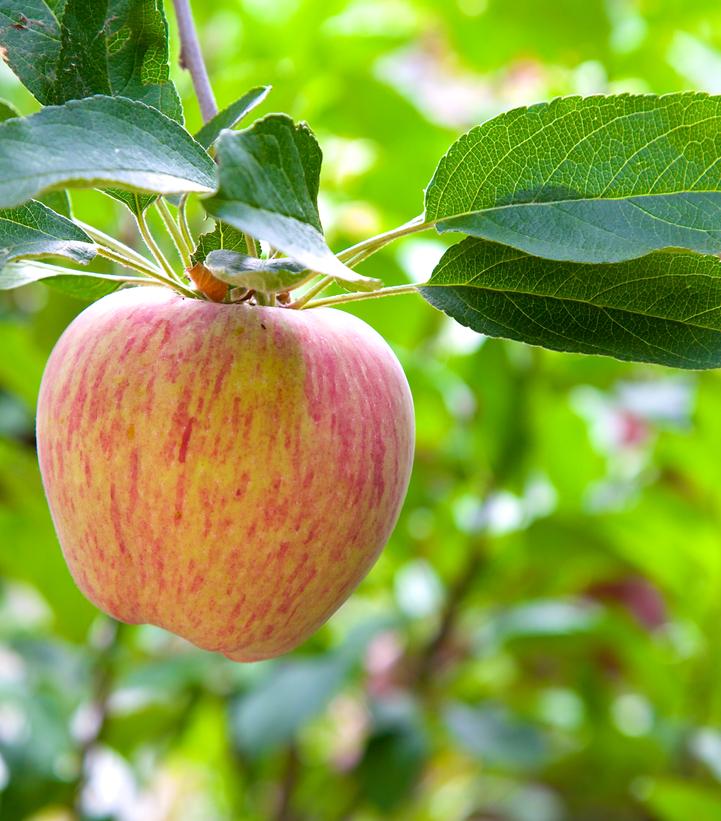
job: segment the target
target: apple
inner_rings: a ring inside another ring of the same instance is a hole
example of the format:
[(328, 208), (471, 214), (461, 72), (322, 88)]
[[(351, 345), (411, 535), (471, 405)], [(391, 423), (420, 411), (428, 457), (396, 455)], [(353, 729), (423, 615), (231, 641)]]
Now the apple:
[(298, 310), (186, 299), (165, 288), (143, 286), (113, 293), (89, 307), (67, 328), (50, 356), (41, 386), (37, 420), (38, 453), (46, 495), (66, 561), (78, 586), (94, 604), (121, 622), (158, 624), (200, 646), (242, 662), (282, 655), (298, 645), (330, 617), (369, 571), (393, 530), (407, 490), (414, 449), (414, 420), (411, 394), (401, 366), (383, 338), (357, 317), (330, 308)]

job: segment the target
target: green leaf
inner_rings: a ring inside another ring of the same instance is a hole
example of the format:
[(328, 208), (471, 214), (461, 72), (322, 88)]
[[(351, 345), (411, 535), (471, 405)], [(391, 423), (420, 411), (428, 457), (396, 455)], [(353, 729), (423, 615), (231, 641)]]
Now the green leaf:
[(156, 694), (157, 700), (166, 700), (170, 695), (174, 701), (183, 691), (196, 686), (208, 687), (210, 682), (217, 679), (220, 672), (228, 667), (228, 661), (221, 656), (209, 656), (193, 649), (188, 652), (156, 657), (144, 662), (138, 662), (127, 668), (119, 678), (118, 686), (142, 690)]
[(547, 599), (527, 602), (502, 610), (491, 618), (484, 626), (482, 633), (484, 640), (490, 644), (497, 645), (520, 639), (535, 639), (543, 637), (560, 637), (589, 634), (600, 624), (600, 610), (587, 603)]
[(379, 703), (375, 705), (375, 728), (369, 739), (355, 773), (363, 796), (380, 810), (386, 818), (411, 794), (421, 775), (430, 752), (427, 735), (422, 722), (422, 716), (414, 703), (409, 700), (389, 698), (382, 708)]
[(333, 697), (343, 686), (364, 655), (371, 639), (380, 631), (396, 624), (385, 616), (360, 623), (348, 633), (341, 646), (322, 655), (267, 664), (250, 689), (231, 702), (229, 721), (235, 746), (248, 757), (256, 758), (274, 750), (291, 740), (303, 726), (321, 714)]
[(216, 195), (203, 201), (208, 212), (256, 238), (266, 240), (273, 246), (310, 269), (333, 277), (358, 289), (372, 290), (380, 286), (380, 282), (357, 274), (340, 262), (327, 245), (323, 234), (317, 207), (317, 198), (322, 154), (315, 138), (307, 125), (294, 123), (287, 115), (271, 115), (254, 123), (252, 127), (238, 133), (224, 132), (216, 142), (220, 185)]
[[(416, 725), (405, 727), (398, 727), (373, 735), (369, 740), (362, 760), (358, 768), (358, 775), (363, 795), (373, 804), (385, 813), (390, 813), (410, 795), (421, 775), (428, 756), (428, 744), (422, 729)], [(389, 773), (393, 773), (393, 777), (389, 779)]]
[(33, 201), (14, 209), (0, 210), (0, 270), (12, 260), (24, 257), (37, 258), (51, 256), (65, 257), (81, 264), (86, 264), (92, 260), (96, 253), (94, 243), (81, 229), (68, 219), (56, 213), (40, 202)]
[(113, 188), (105, 188), (103, 193), (121, 202), (136, 216), (142, 214), (156, 199), (156, 195), (138, 194), (139, 193)]
[(197, 132), (195, 139), (207, 149), (215, 142), (222, 130), (231, 128), (239, 123), (246, 115), (266, 98), (271, 89), (270, 85), (253, 88), (236, 101), (216, 115)]
[(519, 770), (535, 769), (547, 762), (550, 753), (546, 737), (533, 725), (509, 713), (506, 709), (492, 705), (476, 708), (460, 703), (450, 705), (445, 712), (444, 719), (450, 731), (460, 745), (488, 766)]
[(0, 5), (0, 42), (7, 52), (7, 62), (25, 86), (45, 105), (53, 105), (98, 94), (136, 99), (156, 108), (175, 120), (182, 121), (182, 110), (177, 93), (169, 77), (167, 25), (160, 0), (110, 0), (101, 4), (90, 0), (67, 0), (60, 2), (33, 0), (4, 0)]
[(65, 187), (92, 187), (112, 185), (144, 192), (163, 193), (209, 192), (215, 187), (213, 161), (180, 125), (145, 104), (127, 99), (98, 96), (44, 109), (24, 119), (9, 120), (0, 124), (0, 207), (14, 207), (48, 190)]
[(286, 258), (276, 259), (261, 259), (226, 250), (217, 250), (209, 253), (205, 260), (205, 265), (217, 279), (234, 286), (266, 293), (278, 293), (298, 287), (314, 277), (314, 273), (301, 264)]
[(557, 350), (608, 355), (621, 359), (656, 363), (683, 368), (699, 369), (721, 367), (721, 260), (687, 252), (656, 252), (641, 259), (606, 265), (596, 265), (544, 260), (506, 246), (469, 238), (447, 250), (427, 283), (419, 289), (426, 300), (462, 324), (487, 335), (513, 339)]
[(29, 261), (7, 264), (0, 272), (0, 291), (18, 288), (28, 284), (41, 281), (54, 289), (74, 297), (90, 300), (95, 300), (116, 290), (124, 284), (137, 281), (140, 277), (129, 277), (107, 274), (75, 271), (71, 269)]
[(210, 252), (220, 249), (224, 249), (247, 254), (248, 250), (244, 234), (231, 226), (225, 224), (217, 220), (213, 230), (200, 235), (197, 246), (192, 255), (193, 264), (204, 261)]
[(0, 121), (3, 121), (20, 116), (19, 113), (12, 104), (5, 100), (0, 100)]
[(40, 201), (57, 213), (69, 219), (72, 217), (72, 209), (69, 194), (63, 190), (56, 190), (48, 192), (41, 197)]
[[(262, 102), (270, 91), (271, 86), (261, 86), (253, 89), (227, 108), (220, 112), (196, 134), (195, 139), (206, 149), (210, 147), (223, 129), (230, 128), (244, 118), (251, 110)], [(105, 192), (122, 202), (135, 214), (141, 213), (150, 206), (156, 197), (150, 196), (139, 197), (113, 188)], [(177, 206), (179, 197), (170, 197)]]
[(584, 262), (615, 262), (635, 258), (662, 248), (681, 247), (705, 253), (721, 252), (721, 98), (698, 93), (679, 93), (660, 96), (569, 97), (509, 112), (475, 128), (459, 139), (442, 159), (426, 192), (425, 217), (441, 231), (457, 231), (505, 244), (541, 257)]
[(300, 728), (323, 711), (331, 699), (343, 685), (349, 672), (349, 664), (337, 654), (327, 657), (287, 662), (273, 667), (251, 692), (237, 700), (231, 708), (230, 720), (236, 746), (247, 755), (257, 757), (281, 746), (293, 737)]

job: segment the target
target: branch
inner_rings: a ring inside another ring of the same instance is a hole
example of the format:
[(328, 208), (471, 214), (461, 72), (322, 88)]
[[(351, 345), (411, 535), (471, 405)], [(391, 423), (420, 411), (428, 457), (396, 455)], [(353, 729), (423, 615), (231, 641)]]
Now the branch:
[(173, 0), (181, 44), (180, 65), (189, 71), (204, 121), (210, 120), (218, 111), (217, 106), (201, 50), (193, 18), (189, 0)]
[(300, 768), (300, 761), (297, 748), (295, 743), (291, 742), (287, 749), (285, 765), (280, 789), (275, 817), (276, 821), (293, 821), (296, 817), (292, 807), (293, 794), (298, 780)]
[(91, 703), (89, 707), (92, 711), (92, 721), (84, 733), (80, 743), (79, 755), (80, 765), (78, 775), (74, 785), (74, 806), (78, 818), (85, 817), (82, 805), (83, 795), (87, 782), (92, 754), (101, 740), (108, 720), (108, 704), (116, 673), (115, 664), (124, 624), (109, 617), (104, 617), (101, 628), (94, 642), (95, 656), (93, 662)]
[(472, 588), (474, 582), (486, 559), (486, 544), (481, 538), (478, 542), (469, 544), (467, 558), (457, 577), (448, 591), (445, 608), (442, 613), (437, 630), (420, 652), (416, 662), (415, 673), (415, 687), (426, 688), (442, 660), (442, 654), (453, 634), (466, 597)]

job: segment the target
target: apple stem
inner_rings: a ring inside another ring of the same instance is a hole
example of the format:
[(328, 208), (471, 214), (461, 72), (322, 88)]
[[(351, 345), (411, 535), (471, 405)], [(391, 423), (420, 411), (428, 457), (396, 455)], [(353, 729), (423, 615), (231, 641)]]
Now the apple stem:
[(275, 295), (272, 293), (266, 293), (256, 290), (255, 293), (256, 304), (260, 306), (266, 306), (271, 307), (276, 304)]
[[(356, 292), (336, 295), (311, 301), (300, 308), (306, 309), (341, 304), (348, 302), (359, 301), (403, 294), (412, 293), (416, 293), (419, 286), (415, 284), (410, 283), (396, 286), (391, 286), (368, 292)], [(294, 304), (289, 307), (296, 307)]]
[(180, 63), (182, 67), (188, 70), (190, 74), (203, 118), (205, 122), (213, 118), (217, 113), (218, 109), (203, 57), (191, 9), (189, 0), (173, 0), (181, 45)]
[(343, 262), (352, 267), (358, 264), (392, 241), (410, 234), (424, 231), (433, 227), (433, 223), (423, 221), (423, 215), (419, 215), (405, 224), (362, 241), (339, 252), (337, 256)]
[(172, 215), (166, 203), (162, 198), (158, 198), (155, 203), (155, 206), (162, 219), (165, 226), (172, 239), (182, 263), (185, 269), (191, 267), (191, 249), (188, 245), (178, 225)]

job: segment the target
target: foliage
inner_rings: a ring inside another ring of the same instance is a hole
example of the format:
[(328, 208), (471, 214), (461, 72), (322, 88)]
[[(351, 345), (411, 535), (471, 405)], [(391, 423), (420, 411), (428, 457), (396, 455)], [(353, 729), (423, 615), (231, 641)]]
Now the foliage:
[(675, 251), (654, 253), (639, 259), (604, 265), (591, 265), (537, 258), (498, 244), (469, 238), (447, 250), (422, 291), (429, 301), (469, 327), (492, 336), (502, 336), (539, 344), (554, 349), (610, 354), (621, 359), (656, 362), (678, 367), (705, 368), (719, 366), (719, 287), (721, 271), (717, 258)]
[[(721, 702), (718, 695), (718, 620), (721, 580), (718, 462), (721, 389), (718, 376), (532, 348), (470, 333), (412, 295), (347, 304), (393, 342), (411, 381), (417, 411), (418, 451), (412, 486), (399, 526), (379, 563), (346, 608), (289, 659), (243, 667), (193, 650), (158, 630), (126, 626), (116, 634), (76, 591), (57, 548), (35, 465), (32, 416), (41, 371), (52, 344), (83, 303), (37, 283), (0, 296), (0, 816), (19, 819), (72, 807), (81, 790), (88, 817), (452, 819), (671, 821), (721, 816)], [(527, 2), (278, 2), (220, 0), (195, 7), (219, 102), (226, 108), (260, 82), (273, 84), (272, 109), (312, 123), (325, 155), (319, 207), (328, 247), (350, 247), (417, 214), (434, 165), (460, 133), (510, 108), (521, 130), (555, 105), (524, 107), (559, 94), (717, 91), (712, 68), (720, 59), (721, 10), (708, 0), (646, 4), (562, 1), (551, 16), (542, 4)], [(430, 284), (426, 294), (445, 310), (499, 300), (480, 330), (491, 335), (501, 319), (526, 326), (504, 336), (579, 352), (620, 340), (604, 329), (602, 309), (641, 307), (625, 348), (634, 358), (697, 367), (717, 366), (714, 289), (717, 262), (692, 252), (716, 250), (713, 224), (714, 200), (692, 210), (691, 186), (717, 160), (711, 131), (704, 143), (684, 149), (698, 170), (669, 167), (661, 207), (678, 208), (677, 241), (693, 250), (628, 262), (627, 239), (608, 246), (625, 259), (539, 260), (537, 247), (502, 252), (487, 242), (490, 217), (479, 214), (485, 238), (462, 240), (430, 276), (452, 240), (451, 234), (409, 236), (366, 260), (362, 273), (391, 285), (440, 279), (464, 248), (477, 269), (455, 269), (449, 290)], [(211, 189), (204, 155), (171, 121), (138, 104), (110, 100), (118, 86), (107, 77), (86, 92), (105, 95), (97, 106), (129, 105), (149, 118), (129, 118), (128, 144), (143, 153), (160, 127), (174, 134), (197, 186)], [(138, 247), (130, 213), (110, 198), (79, 189), (72, 194), (74, 215)], [(598, 209), (591, 196), (620, 181), (609, 165), (582, 197), (545, 201), (535, 240), (587, 246), (571, 232), (543, 227), (570, 217), (564, 207)], [(515, 254), (514, 288), (528, 280), (534, 289), (512, 313), (513, 288), (500, 297), (471, 283), (492, 254)], [(503, 237), (530, 200), (556, 196), (578, 178), (562, 165), (552, 187), (528, 165), (527, 201), (512, 202)], [(202, 250), (248, 251), (239, 233), (211, 226), (198, 202), (190, 202), (191, 228), (217, 237)], [(0, 4), (10, 62), (18, 10), (37, 21), (52, 7), (83, 8), (68, 3)], [(537, 322), (560, 311), (573, 314), (576, 339), (556, 346)], [(175, 53), (169, 63), (191, 134), (202, 124)], [(26, 115), (38, 105), (4, 70), (0, 92)], [(634, 286), (635, 278), (652, 266), (682, 274), (648, 292)], [(161, 46), (148, 85), (125, 85), (153, 95), (166, 87)], [(625, 270), (618, 306), (598, 305), (598, 292), (614, 285)], [(646, 249), (656, 246), (644, 220), (626, 223)], [(51, 98), (25, 80), (39, 102), (63, 103), (75, 94), (55, 89)], [(158, 3), (112, 3), (119, 10), (147, 8), (157, 32)], [(91, 267), (106, 277), (119, 276), (110, 258), (97, 256)], [(712, 99), (687, 95), (664, 99), (677, 106), (687, 99), (704, 111)], [(58, 236), (61, 220), (53, 218), (53, 241), (83, 245), (81, 236)], [(94, 117), (85, 138), (94, 151), (101, 136)], [(644, 126), (627, 132), (635, 151), (643, 148)], [(636, 168), (626, 193), (634, 197), (645, 176)], [(46, 73), (54, 58), (49, 53), (29, 66)], [(613, 105), (645, 105), (647, 98), (616, 97)], [(94, 175), (87, 184), (117, 185), (124, 180)], [(186, 191), (142, 183), (143, 192)], [(79, 180), (75, 169), (64, 170), (61, 185)], [(156, 230), (161, 217), (149, 207), (146, 221)], [(630, 160), (618, 141), (612, 160)], [(32, 193), (47, 189), (30, 174)], [(34, 260), (20, 269), (46, 271)], [(626, 204), (614, 198), (615, 220)]]

